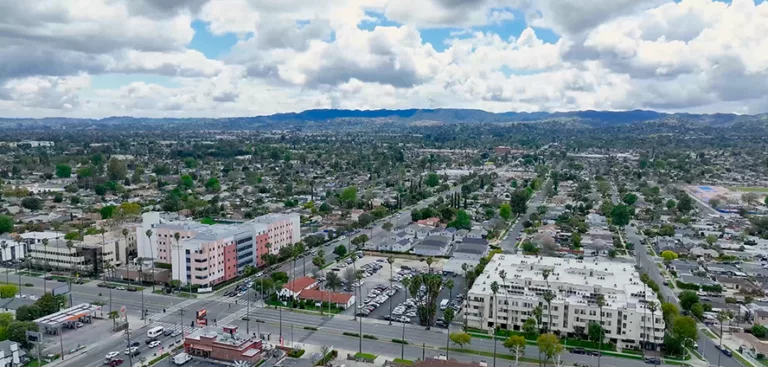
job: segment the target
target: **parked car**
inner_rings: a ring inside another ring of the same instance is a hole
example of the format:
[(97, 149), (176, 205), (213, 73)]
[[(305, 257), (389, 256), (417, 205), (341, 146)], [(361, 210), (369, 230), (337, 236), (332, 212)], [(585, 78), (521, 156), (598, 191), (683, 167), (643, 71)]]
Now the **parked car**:
[(729, 357), (732, 357), (732, 352), (728, 349), (725, 347), (723, 347), (722, 350), (723, 354), (724, 354)]
[(659, 358), (655, 357), (648, 357), (643, 359), (646, 364), (650, 364), (659, 365), (661, 364), (661, 360)]
[(150, 343), (149, 344), (149, 348), (153, 348), (157, 347), (161, 345), (161, 342), (157, 340), (155, 341), (154, 341)]
[(115, 351), (113, 351), (106, 354), (105, 359), (111, 359), (117, 357), (119, 354), (119, 352)]
[(122, 364), (125, 361), (122, 359), (113, 359), (109, 361), (109, 366), (112, 367), (118, 366)]
[(570, 350), (570, 352), (574, 354), (579, 354), (583, 355), (587, 353), (586, 352), (583, 348), (575, 348)]
[(131, 347), (126, 349), (124, 353), (125, 355), (129, 355), (133, 353), (138, 352), (138, 347)]
[(163, 334), (165, 336), (170, 336), (172, 335), (174, 331), (171, 329), (164, 329)]
[(150, 344), (158, 340), (154, 338), (150, 338), (150, 339), (145, 340), (145, 344), (149, 345)]
[(592, 356), (601, 356), (601, 353), (598, 351), (590, 351), (586, 353), (589, 355)]

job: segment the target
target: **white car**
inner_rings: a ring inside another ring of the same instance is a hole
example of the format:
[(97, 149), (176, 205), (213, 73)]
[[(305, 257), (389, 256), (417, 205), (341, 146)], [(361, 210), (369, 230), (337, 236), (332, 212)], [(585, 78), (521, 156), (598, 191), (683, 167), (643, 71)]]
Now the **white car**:
[(126, 288), (121, 286), (119, 287), (117, 287), (114, 289), (122, 291), (125, 290), (126, 290)]
[(137, 351), (138, 349), (138, 347), (132, 347), (130, 348), (126, 348), (125, 352), (123, 353), (126, 355), (128, 355)]
[(117, 357), (119, 354), (119, 352), (115, 351), (111, 352), (110, 352), (104, 357), (107, 359), (111, 359)]
[(156, 341), (150, 342), (148, 346), (150, 347), (148, 348), (154, 348), (161, 345), (161, 342), (157, 340)]

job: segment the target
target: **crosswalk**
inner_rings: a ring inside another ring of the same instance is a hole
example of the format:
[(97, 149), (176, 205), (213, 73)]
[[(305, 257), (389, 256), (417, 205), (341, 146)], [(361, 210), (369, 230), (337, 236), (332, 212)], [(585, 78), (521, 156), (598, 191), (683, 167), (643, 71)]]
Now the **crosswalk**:
[[(179, 324), (177, 323), (173, 323), (161, 321), (157, 321), (152, 323), (151, 327), (155, 327), (160, 326), (165, 327), (163, 328), (173, 330), (175, 331), (179, 330)], [(183, 325), (182, 329), (184, 334), (185, 335), (195, 330), (195, 328), (185, 323), (187, 325)]]
[(166, 308), (163, 314), (163, 309), (159, 309), (154, 313), (148, 314), (147, 318), (151, 320), (158, 320), (168, 315), (172, 314), (177, 313), (179, 309), (185, 309), (185, 310), (191, 306), (199, 301), (196, 299), (190, 299)]

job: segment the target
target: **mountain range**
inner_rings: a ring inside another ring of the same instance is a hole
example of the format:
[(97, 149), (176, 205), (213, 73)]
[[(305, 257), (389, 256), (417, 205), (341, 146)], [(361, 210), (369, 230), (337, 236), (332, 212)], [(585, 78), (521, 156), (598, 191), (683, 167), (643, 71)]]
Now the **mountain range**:
[(176, 127), (208, 129), (246, 129), (329, 128), (335, 126), (352, 126), (372, 123), (378, 126), (382, 124), (407, 125), (422, 124), (497, 123), (531, 123), (547, 121), (568, 121), (591, 127), (609, 126), (656, 121), (711, 126), (726, 126), (742, 123), (758, 123), (762, 125), (768, 121), (768, 114), (754, 115), (667, 113), (645, 110), (617, 111), (596, 111), (592, 110), (563, 112), (509, 112), (495, 113), (474, 109), (441, 109), (365, 110), (316, 109), (295, 113), (281, 113), (271, 115), (248, 117), (206, 118), (154, 118), (132, 117), (110, 117), (99, 119), (61, 118), (44, 118), (40, 119), (20, 118), (0, 118), (0, 127), (13, 129), (101, 128), (117, 125), (130, 125), (134, 128), (159, 128), (171, 125)]

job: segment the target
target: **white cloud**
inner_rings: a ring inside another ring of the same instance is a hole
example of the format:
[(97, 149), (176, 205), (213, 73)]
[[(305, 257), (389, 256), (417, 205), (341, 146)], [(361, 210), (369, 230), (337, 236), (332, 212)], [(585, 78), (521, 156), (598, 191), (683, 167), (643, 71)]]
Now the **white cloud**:
[[(752, 0), (733, 0), (732, 6), (715, 0), (539, 0), (339, 0), (315, 1), (295, 0), (44, 0), (0, 3), (0, 108), (6, 116), (94, 116), (117, 115), (164, 116), (224, 116), (255, 115), (315, 108), (391, 108), (436, 107), (479, 108), (495, 111), (524, 110), (625, 109), (644, 108), (714, 112), (765, 112), (768, 105), (768, 3), (756, 6)], [(193, 19), (200, 19), (216, 36), (234, 32), (240, 39), (222, 60), (213, 60), (190, 48)], [(172, 77), (174, 88), (140, 81), (111, 90), (92, 90), (90, 76), (102, 73), (155, 74)], [(478, 26), (503, 25), (515, 18), (515, 10), (523, 14), (528, 26), (519, 34), (503, 37)], [(439, 41), (448, 48), (438, 51), (421, 36), (426, 29), (449, 27), (450, 36)], [(556, 43), (546, 43), (533, 29), (544, 28), (562, 36)]]

